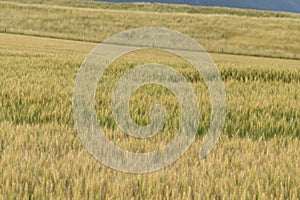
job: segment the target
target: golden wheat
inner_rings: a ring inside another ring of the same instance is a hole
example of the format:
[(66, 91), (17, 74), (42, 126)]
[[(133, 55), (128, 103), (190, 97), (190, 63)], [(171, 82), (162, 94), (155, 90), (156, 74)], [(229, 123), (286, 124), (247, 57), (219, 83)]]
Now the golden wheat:
[[(116, 82), (127, 70), (144, 63), (156, 61), (171, 66), (182, 74), (191, 84), (199, 100), (200, 108), (200, 124), (197, 136), (192, 146), (179, 160), (160, 171), (147, 174), (131, 174), (115, 171), (99, 163), (85, 148), (77, 135), (72, 116), (72, 94), (76, 75), (83, 60), (97, 43), (44, 38), (1, 33), (0, 39), (0, 199), (300, 199), (300, 157), (299, 153), (300, 139), (300, 61), (283, 59), (211, 53), (219, 69), (226, 87), (227, 97), (227, 116), (223, 134), (218, 145), (206, 159), (199, 161), (198, 154), (202, 139), (207, 130), (210, 116), (210, 104), (206, 87), (199, 74), (185, 61), (167, 52), (150, 49), (130, 53), (117, 60), (108, 68), (98, 84), (95, 106), (99, 122), (103, 127), (108, 138), (116, 145), (127, 150), (137, 152), (146, 152), (160, 149), (172, 139), (178, 127), (180, 109), (174, 95), (162, 87), (155, 85), (148, 85), (137, 90), (132, 97), (130, 103), (131, 116), (136, 123), (143, 125), (149, 123), (148, 108), (154, 103), (163, 104), (168, 113), (165, 130), (149, 140), (139, 140), (124, 134), (116, 124), (111, 111), (111, 94)], [(165, 23), (194, 37), (212, 51), (224, 51), (242, 54), (253, 54), (282, 57), (299, 57), (298, 15), (280, 14), (279, 19), (275, 19), (275, 13), (233, 10), (208, 10), (213, 13), (195, 14), (177, 13), (171, 10), (169, 14), (157, 13), (155, 9), (172, 9), (168, 6), (144, 5), (145, 11), (128, 12), (121, 9), (125, 4), (112, 10), (103, 10), (101, 6), (113, 6), (109, 4), (99, 4), (100, 9), (82, 8), (85, 4), (64, 1), (60, 3), (52, 1), (45, 5), (38, 5), (0, 2), (0, 28), (9, 32), (83, 40), (99, 41), (119, 31), (140, 25), (137, 19), (147, 19), (148, 25), (165, 25), (162, 20), (168, 19)], [(240, 26), (241, 24), (249, 34), (236, 35)], [(181, 26), (193, 22), (195, 27)], [(220, 33), (214, 33), (216, 26), (220, 27)], [(204, 31), (199, 35), (197, 31), (199, 27)], [(251, 37), (254, 33), (260, 37), (255, 39)], [(62, 16), (66, 21), (56, 20)], [(190, 9), (183, 6), (175, 9)], [(294, 35), (286, 39), (285, 34)], [(220, 12), (228, 13), (220, 17)], [(88, 26), (89, 34), (84, 32)], [(34, 4), (41, 0), (32, 0)], [(242, 47), (236, 46), (242, 42)]]

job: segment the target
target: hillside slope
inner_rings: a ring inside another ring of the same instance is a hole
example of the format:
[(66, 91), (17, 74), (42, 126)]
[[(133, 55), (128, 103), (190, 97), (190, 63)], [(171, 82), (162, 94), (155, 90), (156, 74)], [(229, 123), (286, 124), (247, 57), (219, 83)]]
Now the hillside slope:
[[(215, 9), (220, 11), (216, 13), (212, 12), (206, 14), (198, 13), (191, 14), (175, 12), (171, 13), (134, 10), (127, 9), (119, 10), (96, 8), (79, 8), (63, 6), (28, 4), (5, 2), (0, 2), (0, 32), (61, 38), (86, 41), (99, 42), (113, 35), (132, 28), (149, 27), (164, 27), (179, 31), (191, 37), (200, 43), (208, 52), (217, 52), (229, 54), (233, 54), (296, 59), (300, 59), (300, 40), (299, 36), (300, 24), (300, 16), (295, 14), (289, 14), (283, 17), (278, 17), (271, 15), (268, 17), (263, 16), (265, 12), (249, 11), (245, 14), (230, 14), (230, 9)], [(223, 10), (228, 13), (222, 14)], [(255, 15), (252, 17), (247, 16)]]

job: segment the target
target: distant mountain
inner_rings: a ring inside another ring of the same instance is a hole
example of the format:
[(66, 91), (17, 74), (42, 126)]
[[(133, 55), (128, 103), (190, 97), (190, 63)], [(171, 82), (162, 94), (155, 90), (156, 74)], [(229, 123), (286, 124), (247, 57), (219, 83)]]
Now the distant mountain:
[(112, 2), (146, 2), (159, 3), (180, 4), (196, 5), (201, 6), (213, 6), (228, 7), (237, 8), (254, 9), (261, 10), (282, 11), (289, 12), (300, 13), (300, 0), (248, 0), (250, 1), (244, 0), (107, 0), (105, 1)]

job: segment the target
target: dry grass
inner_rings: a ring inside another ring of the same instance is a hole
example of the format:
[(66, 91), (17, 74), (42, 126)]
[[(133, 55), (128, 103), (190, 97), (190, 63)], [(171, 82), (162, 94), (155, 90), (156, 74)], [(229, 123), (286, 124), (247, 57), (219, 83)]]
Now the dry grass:
[(226, 8), (221, 12), (199, 13), (171, 12), (143, 11), (143, 9), (137, 10), (120, 9), (116, 3), (116, 10), (112, 6), (108, 9), (98, 8), (92, 8), (72, 7), (64, 5), (38, 5), (7, 2), (0, 2), (0, 31), (21, 34), (64, 38), (88, 41), (100, 41), (122, 31), (134, 28), (151, 26), (158, 27), (167, 27), (184, 33), (199, 41), (209, 52), (221, 52), (231, 54), (239, 54), (300, 59), (300, 41), (298, 36), (300, 27), (299, 15), (284, 15), (281, 17), (270, 15), (263, 16), (265, 12), (256, 11), (256, 15), (250, 16), (252, 11), (248, 11), (250, 15), (226, 12)]

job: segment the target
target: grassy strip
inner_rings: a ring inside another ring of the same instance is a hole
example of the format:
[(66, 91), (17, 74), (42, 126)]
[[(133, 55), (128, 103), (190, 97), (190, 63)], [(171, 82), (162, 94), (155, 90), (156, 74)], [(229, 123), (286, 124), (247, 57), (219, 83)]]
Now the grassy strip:
[(223, 14), (251, 17), (257, 17), (280, 18), (294, 18), (299, 19), (299, 15), (290, 13), (280, 12), (264, 11), (241, 9), (233, 8), (211, 7), (196, 6), (182, 5), (178, 5), (155, 3), (118, 3), (90, 1), (71, 0), (10, 0), (4, 2), (10, 2), (32, 4), (55, 5), (71, 7), (80, 8), (105, 9), (120, 10), (143, 11), (151, 12), (172, 13), (179, 13), (202, 14), (218, 14), (225, 15)]

